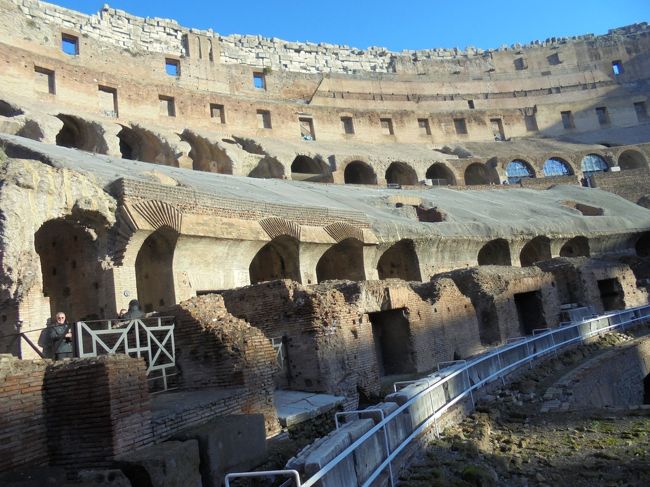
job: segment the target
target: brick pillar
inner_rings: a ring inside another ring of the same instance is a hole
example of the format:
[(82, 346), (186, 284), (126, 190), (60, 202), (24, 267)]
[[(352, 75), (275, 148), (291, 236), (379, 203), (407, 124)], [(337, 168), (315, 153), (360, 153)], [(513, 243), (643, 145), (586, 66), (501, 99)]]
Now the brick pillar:
[(123, 355), (116, 355), (79, 360), (67, 360), (48, 367), (45, 375), (43, 392), (46, 412), (47, 440), (51, 464), (77, 470), (83, 468), (108, 468), (115, 456), (127, 453), (152, 443), (151, 410), (146, 378), (146, 369), (144, 361)]

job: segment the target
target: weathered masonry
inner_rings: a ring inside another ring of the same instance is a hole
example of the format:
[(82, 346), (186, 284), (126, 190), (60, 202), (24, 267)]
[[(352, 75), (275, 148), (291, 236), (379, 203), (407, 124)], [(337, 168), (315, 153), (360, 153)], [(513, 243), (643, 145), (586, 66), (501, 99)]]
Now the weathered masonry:
[[(280, 429), (273, 395), (285, 390), (336, 395), (347, 410), (378, 397), (382, 379), (428, 373), (441, 361), (465, 359), (512, 338), (559, 326), (567, 309), (601, 313), (647, 304), (650, 279), (650, 119), (647, 108), (650, 80), (650, 28), (644, 23), (611, 30), (606, 35), (558, 39), (490, 50), (429, 50), (397, 53), (242, 36), (225, 36), (183, 27), (171, 20), (139, 18), (106, 6), (92, 17), (34, 0), (0, 0), (0, 147), (0, 352), (20, 357), (0, 360), (0, 401), (21, 417), (41, 418), (47, 425), (26, 432), (19, 421), (5, 420), (13, 439), (0, 447), (0, 470), (49, 463), (72, 469), (106, 466), (115, 458), (167, 439), (214, 416), (260, 413), (268, 435)], [(16, 326), (38, 346), (39, 332), (56, 312), (65, 311), (70, 321), (112, 319), (136, 297), (146, 313), (174, 317), (178, 394), (201, 391), (211, 398), (208, 405), (164, 416), (144, 388), (142, 362), (119, 358), (79, 359), (57, 364), (32, 359), (37, 353), (16, 337)], [(107, 427), (96, 435), (116, 441), (97, 443), (94, 457), (79, 457), (71, 439), (53, 457), (46, 448), (48, 412), (68, 407), (67, 399), (52, 392), (59, 384), (82, 389), (97, 379), (105, 396), (125, 403), (126, 418), (97, 408)]]

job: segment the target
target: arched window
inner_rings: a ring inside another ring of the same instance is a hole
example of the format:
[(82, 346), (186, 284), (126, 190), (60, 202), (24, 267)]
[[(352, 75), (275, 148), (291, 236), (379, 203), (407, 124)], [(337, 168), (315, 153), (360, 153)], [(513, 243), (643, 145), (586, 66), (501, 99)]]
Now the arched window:
[(543, 172), (545, 177), (563, 176), (572, 175), (572, 170), (569, 164), (565, 161), (559, 158), (554, 157), (546, 160), (543, 167)]
[(609, 167), (607, 163), (603, 157), (597, 154), (588, 154), (582, 159), (581, 164), (581, 168), (583, 175), (588, 176), (595, 173), (608, 171)]
[(530, 178), (534, 178), (535, 176), (534, 170), (531, 167), (526, 161), (520, 160), (512, 160), (506, 167), (506, 173), (508, 180), (509, 184), (515, 184), (519, 183), (523, 179)]

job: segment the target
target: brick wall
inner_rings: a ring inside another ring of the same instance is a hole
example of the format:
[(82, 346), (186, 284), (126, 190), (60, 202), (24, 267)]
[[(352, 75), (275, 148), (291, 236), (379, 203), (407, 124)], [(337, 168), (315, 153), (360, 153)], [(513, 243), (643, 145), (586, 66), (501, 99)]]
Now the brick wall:
[[(206, 295), (194, 298), (162, 311), (163, 315), (172, 315), (176, 318), (175, 338), (177, 366), (180, 372), (180, 386), (184, 389), (213, 388), (232, 388), (236, 401), (229, 397), (216, 402), (211, 408), (220, 413), (264, 413), (268, 432), (277, 430), (277, 419), (273, 403), (274, 377), (278, 370), (274, 349), (263, 333), (255, 327), (229, 313), (224, 305), (222, 296), (216, 295)], [(182, 422), (186, 425), (204, 420), (202, 412), (188, 413)]]
[(143, 447), (152, 443), (150, 399), (147, 388), (146, 367), (143, 359), (134, 359), (124, 355), (113, 355), (81, 360), (68, 360), (50, 365), (46, 371), (43, 384), (43, 396), (46, 410), (47, 442), (51, 464), (77, 470), (83, 468), (108, 468), (114, 457)]
[(20, 467), (26, 465), (46, 465), (48, 461), (48, 455), (46, 441), (46, 430), (44, 416), (43, 393), (42, 386), (47, 362), (37, 360), (31, 361), (27, 360), (22, 361), (8, 355), (0, 355), (0, 472)]
[(631, 169), (619, 172), (615, 172), (597, 173), (592, 176), (595, 186), (600, 189), (606, 191), (616, 194), (634, 203), (638, 203), (642, 198), (647, 197), (650, 193), (650, 172), (646, 169)]

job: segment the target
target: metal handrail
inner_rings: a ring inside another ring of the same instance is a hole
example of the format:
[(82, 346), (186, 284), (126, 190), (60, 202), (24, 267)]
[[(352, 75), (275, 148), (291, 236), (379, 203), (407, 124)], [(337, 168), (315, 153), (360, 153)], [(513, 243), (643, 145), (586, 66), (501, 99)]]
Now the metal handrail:
[(225, 475), (225, 487), (230, 487), (230, 480), (237, 478), (252, 478), (282, 476), (287, 476), (293, 478), (294, 482), (297, 487), (301, 487), (301, 483), (300, 479), (299, 474), (296, 470), (269, 470), (271, 471), (248, 472), (232, 473)]
[[(497, 348), (467, 362), (464, 367), (457, 369), (416, 394), (346, 448), (320, 470), (302, 484), (303, 487), (310, 487), (314, 485), (357, 449), (381, 430), (386, 428), (390, 422), (428, 395), (435, 389), (449, 383), (463, 373), (467, 379), (467, 387), (449, 399), (424, 420), (389, 454), (364, 483), (362, 487), (369, 487), (372, 483), (392, 462), (410, 442), (433, 423), (437, 426), (437, 420), (453, 406), (468, 396), (473, 399), (473, 392), (489, 382), (501, 377), (514, 368), (532, 361), (537, 358), (561, 348), (593, 336), (619, 328), (647, 319), (649, 315), (650, 305), (647, 305), (580, 321), (571, 326), (538, 331), (533, 335)], [(469, 371), (495, 357), (499, 363), (498, 370), (472, 384)], [(503, 364), (503, 354), (517, 350), (525, 351), (524, 356), (512, 362)], [(566, 334), (568, 330), (577, 332), (577, 336), (561, 340), (556, 340), (556, 335)], [(610, 324), (610, 319), (633, 314), (632, 319), (621, 320), (617, 323)], [(608, 326), (598, 327), (594, 330), (591, 324), (607, 320)], [(586, 324), (590, 325), (588, 331), (581, 330)], [(530, 345), (539, 345), (539, 349), (532, 348), (532, 352)], [(550, 344), (544, 344), (544, 340), (550, 338)], [(425, 378), (416, 382), (426, 382)]]

